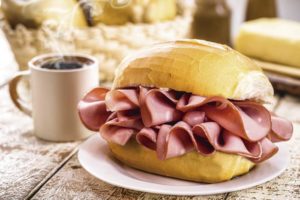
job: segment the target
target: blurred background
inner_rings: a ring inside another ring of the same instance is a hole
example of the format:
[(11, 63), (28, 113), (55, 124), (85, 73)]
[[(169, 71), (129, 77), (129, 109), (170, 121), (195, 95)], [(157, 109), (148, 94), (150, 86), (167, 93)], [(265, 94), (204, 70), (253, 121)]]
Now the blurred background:
[[(299, 26), (300, 16), (299, 12), (300, 0), (63, 0), (1, 0), (0, 23), (2, 31), (0, 35), (3, 39), (1, 49), (2, 55), (11, 54), (15, 61), (15, 69), (22, 70), (27, 69), (27, 62), (36, 55), (52, 52), (61, 53), (79, 52), (95, 56), (100, 61), (100, 83), (110, 83), (114, 77), (114, 70), (125, 56), (139, 49), (154, 43), (184, 38), (195, 38), (208, 40), (228, 45), (253, 58), (260, 64), (267, 73), (276, 89), (292, 93), (296, 95), (300, 94), (300, 83), (299, 60), (295, 54), (299, 49)], [(276, 49), (274, 44), (284, 39), (285, 43), (278, 45), (288, 47)], [(5, 65), (12, 69), (13, 64), (2, 64), (2, 71)], [(259, 42), (260, 38), (264, 38), (265, 43)], [(260, 18), (273, 18), (273, 20), (264, 19), (259, 21)], [(276, 55), (282, 55), (278, 60)], [(283, 51), (288, 53), (282, 56)]]

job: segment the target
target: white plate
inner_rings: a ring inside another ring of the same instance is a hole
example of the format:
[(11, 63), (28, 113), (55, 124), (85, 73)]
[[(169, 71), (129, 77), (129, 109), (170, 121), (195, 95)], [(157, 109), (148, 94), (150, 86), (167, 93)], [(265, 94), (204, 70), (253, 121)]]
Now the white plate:
[(280, 149), (278, 153), (270, 159), (262, 163), (257, 166), (247, 174), (233, 179), (229, 181), (215, 184), (208, 184), (185, 181), (151, 174), (128, 167), (113, 158), (109, 150), (105, 141), (97, 133), (83, 143), (80, 148), (78, 154), (78, 158), (81, 164), (89, 173), (103, 181), (113, 185), (129, 189), (145, 192), (174, 195), (205, 195), (229, 192), (245, 189), (264, 183), (280, 175), (286, 168), (289, 162), (289, 153), (286, 146), (283, 144), (279, 144)]

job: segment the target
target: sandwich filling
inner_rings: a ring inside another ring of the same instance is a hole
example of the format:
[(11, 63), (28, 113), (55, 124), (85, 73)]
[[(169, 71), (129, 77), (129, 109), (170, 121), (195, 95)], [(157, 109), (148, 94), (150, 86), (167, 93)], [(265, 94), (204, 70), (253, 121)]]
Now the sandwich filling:
[(217, 96), (209, 97), (205, 97), (188, 93), (159, 88), (149, 88), (140, 86), (136, 87), (109, 90), (102, 88), (96, 88), (89, 92), (80, 102), (78, 106), (80, 118), (86, 127), (94, 131), (100, 131), (101, 136), (107, 141), (121, 145), (125, 145), (131, 137), (135, 137), (138, 143), (156, 152), (159, 159), (163, 160), (183, 155), (186, 153), (194, 150), (207, 157), (217, 151), (244, 156), (255, 163), (259, 163), (271, 157), (278, 151), (278, 147), (274, 143), (291, 139), (293, 130), (292, 123), (271, 113), (262, 104), (252, 101), (236, 101)]

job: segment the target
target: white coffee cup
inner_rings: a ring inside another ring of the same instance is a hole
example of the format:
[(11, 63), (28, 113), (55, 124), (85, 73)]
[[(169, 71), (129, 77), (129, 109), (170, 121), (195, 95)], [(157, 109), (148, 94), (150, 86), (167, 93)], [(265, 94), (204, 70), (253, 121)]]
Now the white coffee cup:
[[(29, 67), (29, 71), (20, 72), (9, 84), (9, 89), (11, 98), (16, 106), (25, 113), (33, 117), (35, 135), (40, 138), (52, 141), (71, 141), (85, 138), (91, 134), (82, 124), (80, 121), (77, 110), (77, 104), (84, 94), (99, 84), (98, 72), (98, 63), (96, 59), (90, 56), (79, 54), (66, 54), (62, 55), (56, 54), (45, 54), (34, 58), (28, 63)], [(78, 61), (83, 64), (83, 68), (73, 69), (48, 69), (40, 67), (44, 64), (50, 61), (62, 58), (66, 60)], [(29, 108), (28, 103), (23, 102), (18, 92), (17, 87), (21, 79), (25, 76), (29, 76), (31, 93), (32, 95), (32, 108)]]

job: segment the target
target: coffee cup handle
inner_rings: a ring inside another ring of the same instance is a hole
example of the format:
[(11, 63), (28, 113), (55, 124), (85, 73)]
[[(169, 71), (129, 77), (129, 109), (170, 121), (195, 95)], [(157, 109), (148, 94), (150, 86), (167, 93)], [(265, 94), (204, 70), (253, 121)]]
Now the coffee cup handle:
[(12, 100), (16, 107), (21, 111), (26, 114), (30, 116), (32, 115), (32, 110), (28, 104), (21, 99), (19, 94), (17, 90), (17, 87), (20, 82), (21, 79), (25, 77), (30, 75), (30, 71), (21, 71), (17, 73), (16, 73), (9, 83), (9, 93)]

